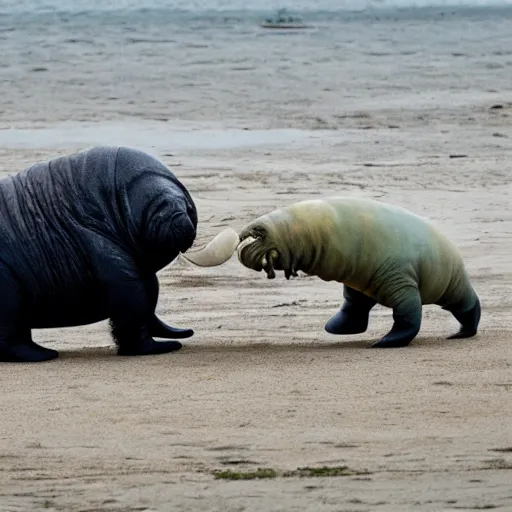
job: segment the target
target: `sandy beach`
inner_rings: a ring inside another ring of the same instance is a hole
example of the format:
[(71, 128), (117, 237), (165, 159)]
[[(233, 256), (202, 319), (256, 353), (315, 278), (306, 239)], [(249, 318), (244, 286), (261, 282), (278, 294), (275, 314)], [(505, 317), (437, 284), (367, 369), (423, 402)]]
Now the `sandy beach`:
[[(35, 341), (60, 351), (60, 359), (37, 365), (1, 365), (0, 374), (0, 511), (110, 511), (383, 512), (493, 509), (512, 511), (512, 328), (510, 324), (512, 273), (511, 149), (512, 132), (511, 55), (496, 48), (512, 38), (511, 20), (482, 20), (463, 23), (457, 49), (428, 46), (435, 57), (429, 61), (409, 54), (412, 44), (383, 42), (395, 50), (379, 58), (368, 51), (390, 27), (374, 23), (374, 35), (363, 52), (349, 54), (344, 68), (322, 64), (314, 38), (301, 51), (313, 64), (281, 76), (271, 64), (255, 60), (254, 70), (236, 74), (224, 63), (213, 82), (211, 65), (195, 63), (196, 87), (174, 84), (173, 94), (184, 96), (172, 109), (159, 45), (153, 45), (154, 57), (139, 60), (138, 77), (116, 85), (123, 58), (136, 61), (147, 47), (140, 43), (135, 54), (119, 49), (120, 68), (110, 69), (91, 54), (74, 76), (70, 61), (38, 63), (56, 71), (34, 73), (12, 38), (8, 65), (1, 67), (0, 176), (17, 172), (35, 162), (98, 144), (124, 144), (145, 149), (160, 157), (190, 190), (199, 210), (198, 247), (228, 225), (236, 229), (267, 211), (306, 198), (335, 194), (370, 197), (399, 204), (429, 218), (458, 244), (483, 307), (479, 335), (469, 340), (446, 341), (458, 326), (452, 315), (434, 306), (425, 306), (421, 332), (408, 348), (385, 351), (367, 348), (391, 327), (391, 310), (376, 306), (366, 334), (343, 337), (328, 335), (322, 327), (342, 303), (342, 285), (304, 276), (288, 281), (281, 274), (274, 280), (244, 268), (235, 257), (220, 267), (199, 269), (179, 259), (159, 273), (161, 289), (157, 312), (167, 323), (196, 330), (177, 354), (126, 359), (115, 355), (106, 322), (77, 328), (33, 331)], [(271, 478), (248, 480), (215, 478), (217, 470), (243, 474), (262, 468), (275, 471)], [(297, 476), (298, 468), (348, 468), (338, 476)], [(409, 22), (400, 34), (428, 28), (419, 22)], [(96, 83), (81, 78), (97, 68)], [(281, 36), (289, 51), (297, 44)], [(60, 48), (72, 53), (81, 43)], [(230, 86), (242, 95), (229, 99)], [(291, 71), (296, 51), (286, 62)]]

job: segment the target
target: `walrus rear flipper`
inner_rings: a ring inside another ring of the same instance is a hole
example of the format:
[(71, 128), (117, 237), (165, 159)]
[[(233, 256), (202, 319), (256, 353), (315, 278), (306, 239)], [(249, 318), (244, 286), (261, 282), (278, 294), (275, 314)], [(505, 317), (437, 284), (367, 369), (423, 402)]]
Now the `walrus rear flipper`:
[(451, 312), (461, 325), (460, 330), (456, 333), (446, 338), (449, 339), (461, 339), (476, 336), (481, 314), (481, 308), (479, 299), (477, 298), (474, 306), (468, 311), (462, 313), (452, 309), (444, 308)]
[(58, 357), (58, 351), (40, 346), (32, 340), (31, 331), (25, 320), (27, 312), (23, 310), (23, 291), (18, 281), (6, 265), (0, 264), (0, 298), (0, 362), (38, 362), (47, 361)]
[(42, 362), (51, 360), (58, 357), (58, 352), (55, 350), (46, 348), (39, 345), (32, 341), (27, 342), (7, 343), (0, 344), (0, 362), (20, 362), (24, 363), (31, 362)]

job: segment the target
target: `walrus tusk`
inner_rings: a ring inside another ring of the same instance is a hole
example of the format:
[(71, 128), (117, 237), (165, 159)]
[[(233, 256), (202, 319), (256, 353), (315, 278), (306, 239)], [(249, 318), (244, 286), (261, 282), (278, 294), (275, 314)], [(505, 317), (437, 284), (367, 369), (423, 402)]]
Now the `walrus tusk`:
[(183, 258), (196, 266), (207, 267), (217, 266), (222, 264), (232, 257), (235, 251), (239, 242), (239, 238), (237, 232), (231, 228), (226, 228), (207, 244), (201, 248), (190, 250), (185, 253), (180, 253)]
[(236, 249), (238, 256), (239, 260), (242, 261), (241, 258), (242, 250), (249, 245), (256, 241), (257, 239), (251, 236), (249, 236), (246, 238), (237, 245)]

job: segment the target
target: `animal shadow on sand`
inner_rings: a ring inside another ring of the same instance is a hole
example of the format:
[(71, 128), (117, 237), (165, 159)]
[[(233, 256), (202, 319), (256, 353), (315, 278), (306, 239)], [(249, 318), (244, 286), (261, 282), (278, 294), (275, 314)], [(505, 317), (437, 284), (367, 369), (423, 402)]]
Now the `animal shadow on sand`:
[[(152, 360), (156, 358), (161, 360), (175, 358), (182, 356), (228, 354), (246, 353), (251, 354), (272, 354), (277, 357), (281, 354), (298, 353), (311, 353), (328, 351), (363, 350), (370, 348), (375, 339), (374, 337), (365, 337), (365, 339), (348, 341), (332, 342), (297, 342), (275, 343), (258, 342), (252, 343), (226, 344), (188, 343), (181, 349), (171, 354), (164, 354), (153, 356), (149, 358), (136, 358), (140, 362)], [(54, 363), (60, 360), (73, 361), (78, 359), (81, 363), (85, 360), (97, 361), (102, 360), (108, 360), (112, 362), (129, 360), (133, 362), (133, 357), (125, 356), (116, 356), (114, 346), (101, 346), (59, 350), (59, 358)], [(418, 349), (424, 349), (428, 347), (442, 348), (443, 344), (462, 344), (468, 340), (446, 340), (441, 336), (426, 336), (417, 338), (409, 346), (393, 350), (393, 353)]]

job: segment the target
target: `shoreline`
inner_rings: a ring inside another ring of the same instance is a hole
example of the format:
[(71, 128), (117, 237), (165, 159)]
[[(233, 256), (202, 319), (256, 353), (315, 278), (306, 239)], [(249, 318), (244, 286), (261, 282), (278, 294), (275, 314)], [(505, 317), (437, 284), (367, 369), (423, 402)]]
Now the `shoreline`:
[(63, 150), (82, 146), (111, 145), (122, 145), (161, 151), (171, 148), (178, 151), (187, 150), (212, 150), (244, 148), (262, 146), (269, 147), (286, 144), (295, 145), (312, 143), (327, 133), (319, 131), (292, 129), (241, 129), (213, 127), (216, 123), (167, 123), (163, 121), (133, 121), (111, 122), (106, 121), (93, 123), (81, 122), (56, 123), (52, 125), (33, 128), (14, 128), (0, 129), (0, 145), (4, 150), (13, 149), (56, 149)]

